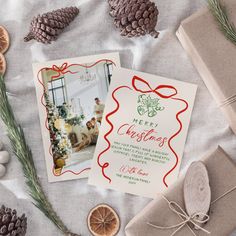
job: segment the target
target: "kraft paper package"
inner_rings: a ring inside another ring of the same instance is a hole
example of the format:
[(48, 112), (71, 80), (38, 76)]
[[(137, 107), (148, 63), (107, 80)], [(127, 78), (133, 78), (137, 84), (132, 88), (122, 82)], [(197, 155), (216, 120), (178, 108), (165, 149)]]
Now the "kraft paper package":
[[(220, 30), (217, 22), (207, 7), (202, 9), (188, 18), (182, 21), (180, 26), (176, 34), (183, 47), (187, 52), (210, 92), (223, 112), (230, 126), (236, 135), (236, 68), (235, 64), (236, 58), (236, 45), (226, 39), (226, 37)], [(236, 10), (236, 0), (222, 0), (222, 5), (226, 7), (230, 21), (236, 25), (236, 14), (234, 14)]]
[[(218, 147), (216, 150), (206, 155), (202, 160), (207, 168), (210, 182), (211, 192), (211, 200), (212, 202), (221, 196), (223, 197), (211, 205), (209, 213), (210, 219), (206, 224), (200, 226), (215, 236), (227, 236), (235, 230), (236, 226), (236, 182), (236, 166), (232, 159), (228, 156), (222, 148)], [(169, 201), (173, 201), (180, 205), (181, 208), (185, 210), (183, 191), (183, 186), (184, 176), (179, 179), (180, 180), (167, 191), (164, 197), (159, 195), (157, 198), (150, 203), (136, 216), (132, 219), (126, 227), (126, 236), (170, 236), (178, 227), (171, 229), (158, 229), (147, 224), (148, 222), (162, 227), (168, 227), (184, 222), (181, 218), (169, 208), (168, 202), (163, 198), (165, 197)], [(194, 236), (188, 226), (184, 225), (174, 236)], [(207, 233), (201, 230), (197, 230), (189, 224), (190, 227), (196, 235), (201, 236), (209, 235)], [(228, 192), (225, 196), (222, 195)]]

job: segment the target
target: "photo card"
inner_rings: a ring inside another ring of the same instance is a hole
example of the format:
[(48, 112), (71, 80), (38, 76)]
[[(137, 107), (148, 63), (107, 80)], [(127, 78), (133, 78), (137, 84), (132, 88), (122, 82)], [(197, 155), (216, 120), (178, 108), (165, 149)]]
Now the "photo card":
[(36, 90), (39, 112), (42, 134), (48, 178), (49, 182), (53, 182), (60, 181), (83, 178), (87, 177), (91, 166), (91, 160), (93, 156), (99, 133), (105, 106), (104, 105), (108, 91), (109, 85), (112, 79), (114, 68), (120, 67), (119, 53), (109, 53), (106, 54), (66, 59), (33, 64), (34, 79)]

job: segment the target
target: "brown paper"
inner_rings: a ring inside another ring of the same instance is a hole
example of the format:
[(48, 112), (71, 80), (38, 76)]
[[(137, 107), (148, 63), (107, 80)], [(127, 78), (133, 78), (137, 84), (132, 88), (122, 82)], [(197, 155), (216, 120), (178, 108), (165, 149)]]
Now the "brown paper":
[[(236, 45), (226, 39), (225, 35), (221, 32), (217, 23), (210, 11), (206, 7), (195, 14), (184, 20), (181, 24), (176, 34), (185, 50), (186, 50), (209, 90), (219, 106), (232, 96), (236, 95)], [(233, 104), (227, 105), (221, 107), (233, 131), (236, 135), (236, 100)], [(222, 1), (228, 10), (230, 22), (232, 22), (236, 25), (236, 0), (226, 0)]]
[[(147, 224), (147, 221), (159, 226), (170, 226), (182, 222), (178, 215), (174, 213), (170, 210), (166, 201), (161, 196), (154, 200), (129, 223), (126, 227), (126, 236), (170, 236), (176, 229), (157, 229), (152, 227)], [(229, 190), (236, 186), (236, 165), (224, 151), (220, 146), (215, 151), (208, 154), (202, 159), (208, 170), (212, 195), (212, 201), (214, 200)], [(212, 236), (229, 236), (236, 227), (236, 190), (221, 199), (211, 206), (209, 216), (210, 214), (210, 220), (207, 224), (203, 226), (206, 230), (210, 231)], [(168, 200), (177, 202), (185, 210), (183, 195), (183, 183), (184, 177), (182, 177), (165, 195)], [(193, 235), (186, 225), (175, 235), (178, 236), (193, 236)], [(209, 235), (199, 230), (193, 230), (199, 236), (206, 236)]]

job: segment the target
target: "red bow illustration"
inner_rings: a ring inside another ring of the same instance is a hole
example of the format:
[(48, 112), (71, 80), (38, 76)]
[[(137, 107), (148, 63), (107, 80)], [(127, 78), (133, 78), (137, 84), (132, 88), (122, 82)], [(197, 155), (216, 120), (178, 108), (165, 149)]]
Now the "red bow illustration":
[[(144, 93), (149, 93), (153, 92), (162, 98), (167, 99), (172, 97), (176, 95), (177, 94), (177, 90), (175, 87), (168, 85), (160, 85), (158, 86), (154, 89), (152, 89), (149, 83), (143, 79), (139, 77), (135, 76), (134, 76), (132, 80), (132, 85), (136, 91), (140, 92), (146, 94)], [(165, 91), (162, 91), (163, 90)]]
[(56, 66), (58, 65), (53, 65), (51, 69), (59, 74), (56, 74), (58, 75), (52, 76), (52, 79), (58, 78), (60, 75), (63, 75), (67, 73), (74, 74), (79, 72), (73, 72), (69, 70), (68, 69), (73, 65), (68, 65), (68, 63), (64, 62), (66, 63), (63, 63), (61, 67)]
[(53, 65), (52, 68), (53, 70), (59, 73), (63, 74), (66, 72), (64, 72), (68, 67), (68, 63), (63, 63), (61, 67), (56, 66), (58, 65)]

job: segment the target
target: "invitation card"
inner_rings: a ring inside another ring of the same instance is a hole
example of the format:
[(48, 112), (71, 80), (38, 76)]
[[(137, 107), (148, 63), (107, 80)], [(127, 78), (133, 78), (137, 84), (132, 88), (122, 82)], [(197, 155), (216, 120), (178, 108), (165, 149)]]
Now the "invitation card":
[(197, 86), (192, 84), (139, 72), (120, 68), (116, 68), (113, 74), (113, 78), (109, 90), (104, 115), (100, 129), (100, 133), (93, 160), (92, 169), (89, 175), (89, 184), (118, 190), (124, 192), (152, 198), (156, 197), (157, 193), (165, 191), (178, 177), (179, 170), (194, 102)]
[(93, 156), (99, 133), (104, 110), (104, 103), (108, 92), (108, 88), (113, 75), (113, 69), (120, 66), (119, 53), (110, 53), (107, 54), (60, 60), (33, 64), (34, 79), (35, 83), (42, 133), (45, 155), (46, 164), (49, 182), (60, 181), (87, 177), (91, 166), (91, 160)]

